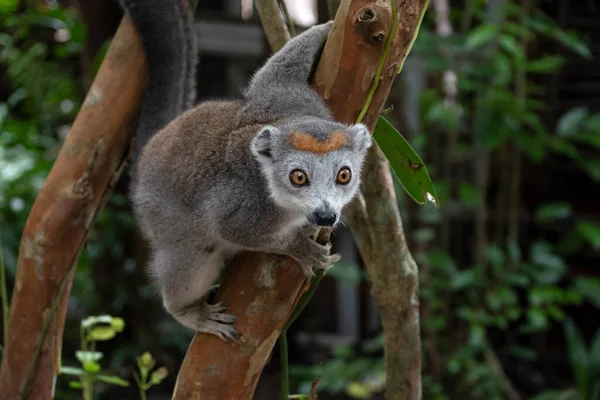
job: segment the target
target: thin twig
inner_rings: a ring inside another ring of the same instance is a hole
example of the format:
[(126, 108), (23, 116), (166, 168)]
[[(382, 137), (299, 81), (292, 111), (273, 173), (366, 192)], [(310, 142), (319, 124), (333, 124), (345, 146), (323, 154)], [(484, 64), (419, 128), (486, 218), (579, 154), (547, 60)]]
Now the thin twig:
[(287, 329), (284, 329), (281, 334), (279, 338), (280, 351), (281, 371), (281, 400), (288, 400), (290, 390), (289, 387), (289, 370), (288, 361), (289, 363), (288, 354), (287, 333)]
[(288, 10), (285, 0), (279, 0), (280, 5), (288, 24), (288, 29), (291, 36), (291, 37), (295, 37), (296, 35), (296, 30), (295, 25)]
[(6, 345), (7, 341), (8, 333), (9, 307), (8, 299), (7, 286), (6, 271), (3, 256), (3, 251), (1, 237), (0, 240), (0, 286), (2, 306), (3, 318), (3, 344)]

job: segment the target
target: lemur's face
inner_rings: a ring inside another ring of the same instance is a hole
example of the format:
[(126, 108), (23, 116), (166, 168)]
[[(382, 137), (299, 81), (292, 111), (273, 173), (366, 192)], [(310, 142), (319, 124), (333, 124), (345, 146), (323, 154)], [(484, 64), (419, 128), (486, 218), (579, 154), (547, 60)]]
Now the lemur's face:
[(348, 204), (358, 191), (362, 166), (367, 149), (371, 146), (372, 140), (368, 129), (362, 124), (350, 126), (314, 118), (305, 118), (279, 127), (267, 126), (260, 131), (252, 142), (252, 151), (259, 163), (268, 183), (271, 196), (276, 203), (282, 207), (305, 215), (309, 223), (320, 226), (334, 226), (339, 220), (343, 207)]

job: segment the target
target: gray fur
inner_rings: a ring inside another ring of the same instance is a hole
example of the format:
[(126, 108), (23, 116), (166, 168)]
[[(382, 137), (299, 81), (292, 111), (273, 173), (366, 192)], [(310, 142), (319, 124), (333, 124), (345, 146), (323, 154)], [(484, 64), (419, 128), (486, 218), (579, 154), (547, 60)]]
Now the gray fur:
[[(134, 211), (139, 225), (151, 248), (150, 270), (161, 291), (165, 307), (183, 326), (229, 339), (235, 338), (234, 317), (224, 312), (226, 304), (208, 305), (206, 298), (226, 259), (244, 249), (289, 255), (299, 262), (305, 274), (313, 275), (312, 268), (327, 268), (340, 257), (329, 253), (330, 247), (318, 244), (309, 237), (316, 231), (315, 212), (325, 210), (338, 219), (342, 209), (357, 192), (360, 182), (360, 170), (372, 137), (363, 124), (350, 126), (335, 122), (325, 104), (308, 83), (312, 64), (332, 23), (311, 28), (295, 38), (271, 58), (254, 76), (241, 101), (207, 101), (182, 114), (154, 136), (143, 150), (139, 162), (138, 174), (133, 193)], [(327, 140), (334, 131), (348, 132), (350, 140), (340, 149), (320, 155), (295, 149), (290, 145), (289, 136), (292, 131), (306, 132), (321, 142)], [(308, 176), (309, 186), (297, 187), (290, 182), (290, 171), (302, 168)], [(351, 168), (353, 178), (345, 186), (335, 182), (341, 167)]]

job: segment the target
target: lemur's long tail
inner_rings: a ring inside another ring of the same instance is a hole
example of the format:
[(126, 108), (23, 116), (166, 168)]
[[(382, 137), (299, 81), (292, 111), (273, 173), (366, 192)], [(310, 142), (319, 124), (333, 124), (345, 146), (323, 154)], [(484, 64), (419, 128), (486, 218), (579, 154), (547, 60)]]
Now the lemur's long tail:
[(136, 141), (136, 153), (138, 154), (152, 136), (174, 119), (193, 105), (195, 98), (195, 69), (197, 61), (197, 54), (195, 36), (193, 30), (193, 15), (188, 0), (120, 0), (122, 6), (132, 19), (142, 39), (147, 61), (148, 76), (146, 89), (142, 105)]

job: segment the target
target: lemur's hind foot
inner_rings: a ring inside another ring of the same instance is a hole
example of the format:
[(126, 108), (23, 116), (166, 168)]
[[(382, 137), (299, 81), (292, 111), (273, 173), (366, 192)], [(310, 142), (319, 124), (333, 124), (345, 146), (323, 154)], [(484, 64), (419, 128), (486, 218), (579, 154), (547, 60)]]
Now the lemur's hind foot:
[(195, 329), (200, 332), (216, 335), (225, 341), (236, 341), (238, 338), (238, 333), (232, 325), (238, 320), (234, 315), (224, 313), (228, 306), (226, 303), (222, 302), (215, 304), (209, 304), (203, 301), (198, 312)]

